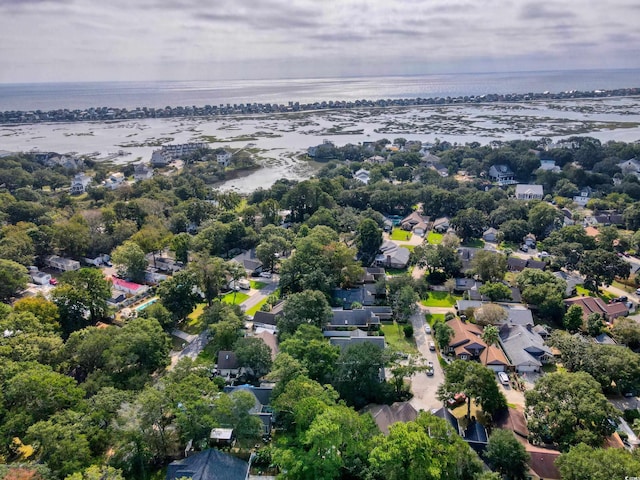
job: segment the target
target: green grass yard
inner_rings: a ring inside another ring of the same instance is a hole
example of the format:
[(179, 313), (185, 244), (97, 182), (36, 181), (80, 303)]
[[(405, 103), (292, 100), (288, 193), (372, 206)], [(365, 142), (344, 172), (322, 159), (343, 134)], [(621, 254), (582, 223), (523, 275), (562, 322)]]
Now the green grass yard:
[(238, 305), (245, 301), (250, 296), (242, 292), (229, 292), (222, 297), (221, 301), (230, 304), (234, 305)]
[(451, 295), (447, 292), (431, 291), (427, 294), (429, 295), (428, 299), (421, 301), (421, 304), (428, 307), (453, 307), (457, 300), (461, 300), (463, 296), (455, 295)]
[[(612, 299), (617, 298), (617, 295), (612, 293), (601, 290), (599, 290), (597, 296), (603, 300), (603, 301), (608, 302)], [(576, 286), (576, 296), (588, 296), (595, 297), (594, 293), (580, 285)]]
[(415, 343), (414, 338), (406, 338), (404, 334), (403, 325), (400, 325), (394, 322), (393, 324), (383, 324), (380, 329), (384, 332), (385, 340), (389, 347), (392, 351), (397, 351), (409, 354), (414, 354), (418, 353)]
[(257, 281), (253, 280), (250, 280), (250, 285), (252, 289), (260, 290), (260, 289), (264, 288), (267, 284), (264, 282)]
[(265, 298), (252, 307), (248, 309), (245, 313), (250, 316), (254, 316), (256, 312), (260, 310), (263, 305), (267, 303), (267, 297), (265, 297)]
[(429, 313), (425, 314), (425, 320), (432, 328), (436, 323), (440, 322), (444, 322), (445, 316), (445, 314), (432, 314)]
[(427, 241), (429, 244), (436, 245), (441, 243), (444, 235), (440, 233), (438, 233), (434, 231), (430, 231), (427, 237)]
[(395, 228), (392, 232), (390, 236), (391, 241), (392, 240), (399, 241), (409, 241), (413, 235), (412, 232), (406, 231), (400, 228)]
[(462, 243), (463, 248), (464, 247), (475, 248), (484, 248), (485, 243), (483, 240), (479, 239), (470, 239)]

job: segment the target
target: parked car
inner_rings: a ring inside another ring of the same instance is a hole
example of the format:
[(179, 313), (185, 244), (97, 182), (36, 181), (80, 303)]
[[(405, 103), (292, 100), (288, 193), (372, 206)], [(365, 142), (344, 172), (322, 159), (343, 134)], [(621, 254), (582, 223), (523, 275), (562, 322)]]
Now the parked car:
[(520, 248), (520, 250), (524, 252), (528, 252), (529, 251), (529, 247), (526, 245), (521, 245)]
[(49, 284), (54, 286), (58, 284), (58, 283), (57, 279), (52, 277), (49, 281)]
[(436, 344), (432, 341), (430, 342), (429, 343), (429, 349), (430, 351), (434, 351), (436, 350), (435, 345)]
[(259, 275), (260, 277), (265, 278), (270, 278), (272, 277), (272, 273), (270, 272), (261, 272)]
[(640, 295), (640, 288), (638, 288), (635, 292), (636, 295)]
[(426, 325), (425, 326), (425, 333), (427, 334), (431, 334), (431, 328), (428, 324)]
[(455, 407), (462, 404), (466, 401), (466, 395), (463, 393), (456, 393), (453, 398), (448, 399), (446, 402), (448, 407), (451, 408)]
[(540, 257), (538, 258), (548, 258), (550, 256), (548, 252), (544, 251), (543, 251), (541, 252), (540, 252), (538, 256)]
[(626, 296), (621, 296), (610, 300), (609, 304), (610, 303), (623, 303), (628, 301), (628, 297)]
[(509, 385), (510, 383), (509, 376), (504, 372), (498, 372), (498, 377), (500, 381), (503, 385)]

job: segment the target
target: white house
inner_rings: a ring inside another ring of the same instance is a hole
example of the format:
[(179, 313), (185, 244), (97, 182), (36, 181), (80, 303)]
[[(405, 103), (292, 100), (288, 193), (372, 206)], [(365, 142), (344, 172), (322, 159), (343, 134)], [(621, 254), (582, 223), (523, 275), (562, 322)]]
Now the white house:
[(617, 164), (620, 168), (623, 174), (632, 174), (640, 177), (640, 161), (634, 158), (629, 160), (624, 161)]
[(140, 181), (144, 180), (149, 179), (153, 176), (153, 170), (148, 166), (144, 163), (139, 163), (134, 166), (134, 177), (135, 181)]
[(487, 241), (488, 242), (496, 242), (497, 240), (497, 234), (499, 233), (497, 229), (490, 227), (490, 228), (484, 231), (483, 234), (483, 240)]
[(104, 182), (104, 186), (112, 190), (120, 187), (123, 183), (125, 179), (124, 174), (120, 172), (115, 172), (110, 174)]
[(516, 184), (515, 175), (513, 171), (507, 165), (499, 164), (491, 166), (489, 170), (488, 175), (491, 180), (496, 182), (499, 186), (507, 185)]
[(556, 173), (560, 173), (561, 169), (558, 165), (557, 167), (555, 160), (542, 160), (540, 161), (541, 165), (539, 168), (540, 170), (549, 171)]
[(80, 269), (80, 262), (72, 259), (66, 258), (61, 257), (56, 255), (52, 255), (45, 258), (45, 264), (50, 267), (64, 272), (69, 271), (74, 271)]
[(573, 201), (580, 206), (584, 207), (587, 204), (591, 197), (593, 190), (588, 186), (580, 190), (579, 194), (573, 197)]
[(164, 154), (163, 150), (156, 150), (152, 152), (151, 160), (150, 161), (152, 166), (157, 167), (166, 166), (171, 160), (169, 156)]
[(231, 161), (232, 155), (231, 153), (225, 150), (220, 150), (216, 155), (216, 160), (219, 166), (224, 167), (226, 167), (225, 168), (229, 166)]
[(353, 178), (365, 184), (368, 184), (370, 180), (370, 173), (369, 171), (364, 169), (360, 169), (354, 173)]
[(72, 194), (81, 194), (85, 192), (88, 186), (92, 181), (91, 177), (86, 176), (84, 173), (77, 173), (74, 177), (71, 183), (70, 192)]
[(543, 185), (519, 184), (516, 187), (516, 198), (520, 200), (542, 200), (544, 195), (543, 192)]
[(44, 272), (38, 271), (37, 271), (30, 274), (32, 279), (33, 283), (40, 285), (48, 285), (51, 279), (52, 278), (50, 274)]

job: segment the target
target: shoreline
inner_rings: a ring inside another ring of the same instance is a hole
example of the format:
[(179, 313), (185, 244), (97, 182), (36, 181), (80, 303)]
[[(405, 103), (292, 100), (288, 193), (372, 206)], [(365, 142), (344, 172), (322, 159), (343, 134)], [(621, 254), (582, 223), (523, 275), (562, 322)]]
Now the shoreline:
[(370, 109), (377, 108), (431, 106), (472, 105), (510, 103), (534, 103), (538, 101), (552, 100), (556, 101), (634, 97), (640, 96), (640, 87), (609, 90), (573, 91), (555, 93), (499, 94), (473, 95), (469, 96), (390, 99), (343, 101), (324, 101), (302, 104), (290, 101), (286, 105), (266, 103), (241, 104), (197, 107), (186, 107), (182, 106), (159, 108), (136, 107), (132, 109), (111, 107), (76, 109), (71, 110), (65, 109), (50, 110), (45, 112), (13, 110), (0, 112), (0, 126), (23, 125), (47, 123), (58, 124), (83, 122), (87, 123), (98, 122), (113, 122), (148, 119), (193, 118), (215, 118), (247, 115), (252, 116), (267, 114), (311, 113), (321, 111)]

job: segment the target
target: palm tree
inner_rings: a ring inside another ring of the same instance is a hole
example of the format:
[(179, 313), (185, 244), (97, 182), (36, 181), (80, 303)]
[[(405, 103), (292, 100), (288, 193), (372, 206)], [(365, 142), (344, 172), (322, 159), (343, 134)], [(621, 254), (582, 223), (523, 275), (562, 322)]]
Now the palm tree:
[(498, 344), (499, 340), (499, 331), (497, 327), (493, 325), (486, 325), (481, 336), (482, 340), (487, 344), (486, 352), (485, 365), (488, 360), (489, 350), (490, 346)]

